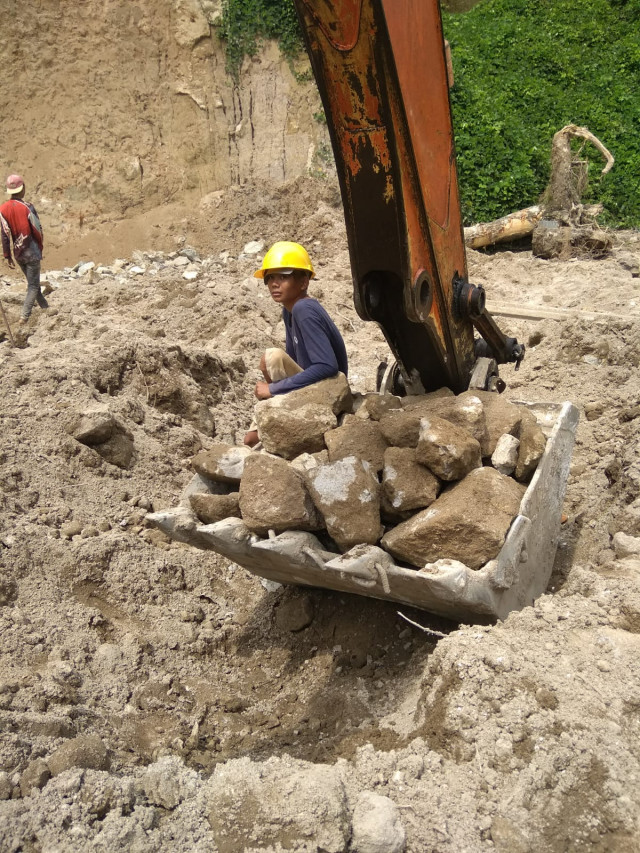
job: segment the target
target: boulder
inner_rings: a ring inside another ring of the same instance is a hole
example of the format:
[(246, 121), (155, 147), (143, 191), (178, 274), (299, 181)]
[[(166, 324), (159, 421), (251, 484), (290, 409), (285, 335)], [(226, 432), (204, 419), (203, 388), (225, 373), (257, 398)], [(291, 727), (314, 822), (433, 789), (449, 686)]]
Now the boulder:
[(241, 517), (239, 502), (239, 492), (233, 492), (227, 495), (217, 494), (209, 494), (201, 493), (191, 495), (189, 499), (192, 508), (201, 522), (204, 524), (211, 524), (229, 517)]
[(257, 404), (257, 408), (266, 403), (271, 407), (285, 408), (292, 410), (310, 404), (317, 405), (330, 408), (336, 417), (343, 412), (352, 412), (353, 398), (347, 379), (341, 372), (332, 377), (313, 384), (300, 389), (277, 395), (266, 401)]
[(546, 447), (546, 438), (541, 428), (532, 413), (526, 411), (520, 423), (519, 438), (518, 458), (514, 473), (515, 478), (519, 481), (525, 481), (529, 479), (537, 467)]
[(372, 392), (354, 397), (354, 412), (356, 417), (366, 420), (367, 419), (378, 421), (386, 414), (391, 411), (402, 409), (402, 403), (399, 397), (389, 394), (383, 394)]
[(383, 514), (392, 517), (427, 507), (436, 499), (441, 487), (440, 481), (430, 470), (416, 461), (416, 451), (412, 448), (389, 447), (385, 452), (382, 484), (381, 503)]
[(494, 392), (474, 390), (465, 392), (459, 395), (459, 399), (476, 398), (482, 402), (487, 433), (486, 442), (481, 442), (483, 446), (483, 456), (488, 458), (492, 455), (501, 436), (505, 434), (509, 434), (518, 437), (522, 417), (531, 414), (526, 407), (510, 402), (504, 396)]
[(240, 482), (243, 473), (245, 460), (253, 451), (248, 447), (219, 443), (206, 450), (199, 452), (192, 460), (192, 467), (201, 476), (217, 482), (236, 484)]
[(380, 520), (380, 486), (373, 468), (365, 461), (352, 456), (324, 465), (319, 465), (308, 472), (307, 477), (309, 487), (314, 503), (324, 519), (328, 532), (341, 550), (345, 551), (357, 544), (376, 544), (382, 532)]
[(239, 502), (242, 518), (249, 529), (255, 533), (263, 535), (272, 529), (278, 533), (288, 530), (320, 530), (323, 525), (307, 490), (303, 477), (286, 461), (278, 457), (254, 452), (245, 464), (244, 474), (240, 484)]
[(404, 399), (402, 411), (391, 411), (380, 419), (381, 431), (390, 445), (401, 447), (417, 447), (420, 430), (420, 420), (425, 417), (437, 416), (465, 430), (481, 444), (483, 455), (488, 444), (488, 437), (482, 401), (476, 397), (466, 398), (451, 396), (418, 395)]
[(305, 452), (310, 453), (321, 451), (325, 447), (324, 433), (336, 427), (337, 419), (329, 405), (316, 403), (307, 403), (291, 409), (276, 405), (269, 405), (273, 400), (265, 400), (255, 406), (255, 417), (263, 447), (269, 452), (287, 459), (292, 459)]
[(380, 472), (384, 464), (384, 454), (388, 444), (381, 431), (377, 421), (360, 419), (354, 415), (346, 415), (341, 426), (325, 433), (324, 439), (328, 452), (329, 461), (333, 462), (349, 456), (356, 456), (368, 462), (376, 472)]
[(86, 410), (81, 413), (77, 413), (68, 430), (77, 441), (88, 446), (95, 446), (108, 440), (117, 428), (117, 420), (106, 407), (102, 406)]
[(440, 495), (431, 506), (394, 528), (383, 536), (381, 545), (396, 558), (418, 567), (442, 559), (454, 559), (473, 569), (478, 569), (498, 554), (512, 521), (517, 514), (525, 487), (490, 467), (474, 469), (461, 481)]
[(440, 479), (446, 481), (461, 480), (472, 470), (482, 466), (482, 453), (480, 444), (469, 432), (442, 418), (435, 416), (421, 418), (419, 438), (416, 449), (416, 460), (428, 468)]
[(380, 429), (383, 436), (390, 446), (410, 448), (416, 448), (420, 430), (420, 417), (404, 410), (392, 411), (382, 417), (379, 423)]
[(83, 411), (74, 415), (68, 425), (68, 432), (80, 443), (93, 449), (106, 461), (124, 470), (130, 467), (134, 453), (133, 435), (104, 405)]
[(30, 796), (33, 791), (42, 789), (47, 783), (52, 775), (49, 767), (43, 759), (37, 758), (29, 763), (20, 776), (19, 784), (21, 793), (23, 797)]

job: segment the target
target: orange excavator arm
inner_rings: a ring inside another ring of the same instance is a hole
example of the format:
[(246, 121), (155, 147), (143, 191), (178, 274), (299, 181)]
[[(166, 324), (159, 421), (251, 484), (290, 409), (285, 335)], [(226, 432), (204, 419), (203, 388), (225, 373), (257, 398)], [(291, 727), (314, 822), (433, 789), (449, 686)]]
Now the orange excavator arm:
[[(484, 291), (468, 283), (449, 100), (446, 54), (438, 0), (294, 0), (327, 118), (342, 192), (357, 311), (362, 318), (378, 322), (398, 363), (406, 390), (416, 394), (447, 386), (457, 393), (467, 389), (477, 355), (491, 355), (498, 362), (521, 360), (524, 350), (514, 339), (504, 337), (484, 308)], [(474, 324), (487, 343), (474, 341)]]

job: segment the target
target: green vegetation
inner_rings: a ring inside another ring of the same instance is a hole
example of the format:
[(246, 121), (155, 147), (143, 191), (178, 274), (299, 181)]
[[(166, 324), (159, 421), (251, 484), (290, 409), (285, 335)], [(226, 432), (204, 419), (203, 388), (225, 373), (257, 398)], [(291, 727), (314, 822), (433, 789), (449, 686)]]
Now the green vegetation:
[[(451, 43), (455, 77), (451, 96), (461, 196), (465, 223), (490, 220), (538, 202), (548, 182), (552, 135), (570, 123), (588, 128), (615, 155), (615, 166), (606, 176), (599, 176), (605, 161), (592, 145), (586, 144), (581, 155), (589, 160), (590, 184), (584, 202), (604, 202), (605, 214), (600, 220), (614, 227), (640, 227), (640, 0), (485, 0), (465, 14), (443, 13), (444, 33)], [(303, 45), (292, 0), (224, 0), (219, 34), (226, 44), (228, 69), (236, 78), (244, 55), (255, 55), (263, 38), (277, 39), (285, 56), (294, 59)]]
[(581, 155), (589, 160), (590, 186), (583, 200), (604, 202), (606, 223), (620, 227), (640, 226), (640, 39), (640, 0), (497, 0), (488, 0), (463, 15), (443, 14), (445, 33), (451, 44), (456, 83), (451, 93), (460, 186), (465, 222), (487, 221), (537, 202), (547, 185), (552, 136), (568, 123), (586, 127), (609, 149), (617, 161), (609, 174), (599, 177), (605, 161), (592, 145), (586, 144)]
[(261, 41), (265, 39), (272, 39), (277, 41), (284, 56), (290, 61), (296, 58), (304, 46), (293, 0), (223, 0), (222, 14), (218, 28), (218, 35), (225, 44), (227, 72), (237, 81), (242, 60), (246, 56), (255, 56), (259, 50)]

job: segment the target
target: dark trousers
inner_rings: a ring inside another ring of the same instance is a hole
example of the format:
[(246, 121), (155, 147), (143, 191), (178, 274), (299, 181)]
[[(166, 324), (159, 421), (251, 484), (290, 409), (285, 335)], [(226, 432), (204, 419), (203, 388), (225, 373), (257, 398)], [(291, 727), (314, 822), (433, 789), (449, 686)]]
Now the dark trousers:
[(36, 301), (41, 308), (48, 308), (48, 303), (41, 290), (40, 283), (40, 260), (34, 260), (22, 261), (18, 260), (18, 263), (26, 277), (27, 281), (27, 293), (22, 308), (22, 318), (27, 320), (30, 316), (34, 305)]

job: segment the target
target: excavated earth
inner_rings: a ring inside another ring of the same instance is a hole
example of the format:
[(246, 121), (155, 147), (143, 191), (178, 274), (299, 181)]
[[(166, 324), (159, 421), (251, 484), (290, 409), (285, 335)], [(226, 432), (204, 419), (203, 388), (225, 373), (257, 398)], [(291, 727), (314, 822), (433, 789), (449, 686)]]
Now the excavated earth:
[[(193, 473), (189, 460), (216, 441), (239, 442), (250, 420), (260, 351), (284, 337), (278, 309), (251, 274), (259, 261), (262, 233), (247, 247), (229, 235), (225, 252), (201, 257), (194, 247), (171, 253), (139, 253), (108, 265), (49, 270), (49, 311), (36, 309), (26, 331), (16, 323), (25, 285), (17, 277), (4, 279), (1, 299), (17, 344), (0, 343), (2, 398), (1, 661), (1, 848), (10, 850), (157, 849), (350, 849), (376, 849), (357, 842), (357, 807), (364, 792), (391, 799), (408, 850), (633, 850), (638, 846), (638, 676), (640, 511), (636, 500), (638, 480), (640, 321), (632, 259), (640, 260), (638, 234), (619, 234), (613, 256), (602, 260), (541, 261), (528, 252), (469, 253), (470, 277), (489, 291), (489, 307), (514, 304), (566, 310), (561, 319), (501, 321), (529, 347), (522, 369), (501, 368), (510, 400), (573, 401), (581, 411), (555, 570), (547, 596), (497, 626), (461, 626), (404, 607), (402, 613), (434, 633), (411, 626), (390, 603), (322, 591), (271, 587), (221, 557), (170, 541), (145, 522), (145, 512), (174, 506)], [(354, 310), (341, 209), (322, 181), (291, 187), (316, 198), (315, 210), (287, 234), (308, 244), (319, 267), (313, 290), (336, 319), (347, 342), (352, 389), (373, 391), (377, 364), (389, 354), (379, 329), (360, 320)], [(111, 462), (69, 434), (80, 413), (104, 405), (127, 430), (134, 454)], [(296, 819), (290, 817), (272, 787), (310, 772), (309, 786), (295, 785)], [(234, 778), (236, 799), (223, 798), (225, 772)], [(333, 835), (319, 842), (317, 828), (330, 822)], [(257, 779), (269, 789), (256, 795)]]
[[(616, 233), (612, 252), (604, 259), (540, 260), (524, 246), (493, 252), (468, 252), (470, 281), (486, 287), (488, 306), (504, 330), (528, 345), (522, 368), (501, 367), (508, 400), (574, 402), (580, 414), (554, 572), (547, 592), (534, 605), (493, 626), (461, 625), (373, 599), (265, 583), (221, 557), (170, 541), (144, 519), (148, 512), (173, 507), (192, 476), (192, 456), (216, 442), (239, 443), (251, 419), (260, 352), (285, 338), (277, 307), (251, 275), (272, 240), (290, 238), (308, 246), (319, 272), (312, 289), (338, 323), (347, 344), (353, 391), (374, 391), (377, 366), (390, 355), (381, 331), (355, 314), (340, 195), (330, 168), (313, 178), (327, 134), (312, 121), (318, 97), (295, 82), (273, 48), (243, 68), (243, 88), (225, 88), (223, 62), (208, 27), (218, 4), (183, 0), (42, 5), (38, 21), (24, 8), (0, 0), (0, 8), (22, 33), (1, 32), (2, 51), (16, 74), (0, 85), (4, 107), (2, 169), (23, 171), (45, 228), (48, 308), (18, 327), (25, 282), (4, 267), (0, 295), (15, 346), (2, 318), (0, 329), (0, 849), (10, 851), (338, 851), (630, 853), (640, 847), (640, 378), (640, 234)], [(91, 448), (72, 437), (80, 415), (100, 406), (120, 424), (119, 439)], [(517, 318), (509, 308), (532, 308), (535, 319)]]

